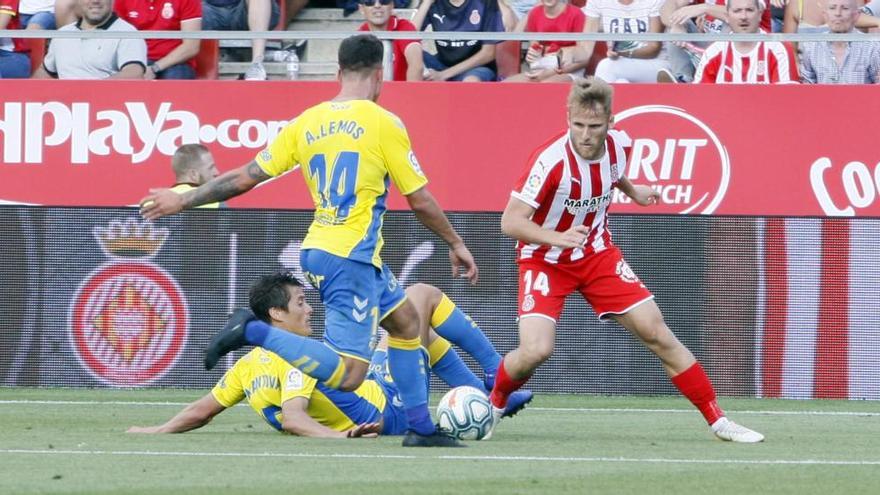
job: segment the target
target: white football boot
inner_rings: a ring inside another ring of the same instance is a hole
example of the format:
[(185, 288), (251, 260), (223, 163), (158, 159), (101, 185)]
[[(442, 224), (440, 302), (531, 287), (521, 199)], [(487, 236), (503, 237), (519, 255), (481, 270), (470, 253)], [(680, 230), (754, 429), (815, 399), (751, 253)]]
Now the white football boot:
[(493, 434), (499, 423), (500, 423), (505, 412), (505, 409), (496, 407), (492, 404), (492, 411), (493, 421), (490, 429), (487, 433), (482, 440), (489, 440), (492, 438)]
[(764, 435), (736, 423), (725, 417), (720, 417), (710, 428), (711, 432), (718, 438), (725, 441), (730, 441), (740, 443), (756, 443), (764, 441)]

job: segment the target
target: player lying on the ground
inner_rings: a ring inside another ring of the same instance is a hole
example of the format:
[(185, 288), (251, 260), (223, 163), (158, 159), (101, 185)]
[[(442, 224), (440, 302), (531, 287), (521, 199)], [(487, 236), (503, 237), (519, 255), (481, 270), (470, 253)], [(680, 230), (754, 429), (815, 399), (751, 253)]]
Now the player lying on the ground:
[[(344, 392), (327, 387), (269, 351), (258, 347), (239, 359), (208, 394), (189, 405), (163, 425), (147, 427), (132, 427), (128, 431), (134, 433), (175, 433), (188, 431), (205, 425), (216, 415), (244, 399), (265, 421), (278, 430), (302, 436), (337, 438), (404, 434), (407, 428), (405, 412), (396, 387), (387, 369), (387, 345), (384, 338), (374, 353), (368, 377), (354, 392)], [(454, 305), (442, 291), (430, 285), (416, 284), (405, 291), (418, 310), (423, 330), (422, 342), (428, 353), (424, 373), (426, 381), (431, 370), (452, 387), (467, 385), (486, 391), (491, 388), (495, 370), (501, 358), (484, 335), (480, 347), (469, 351), (484, 369), (487, 378), (482, 382), (467, 367), (447, 340), (437, 335), (433, 328), (442, 328), (446, 331), (481, 332), (478, 326)], [(262, 277), (250, 289), (250, 305), (256, 317), (278, 328), (304, 336), (311, 334), (310, 321), (312, 308), (306, 301), (301, 284), (290, 273), (280, 273)], [(531, 391), (521, 391), (511, 396), (504, 415), (513, 416), (532, 399)]]

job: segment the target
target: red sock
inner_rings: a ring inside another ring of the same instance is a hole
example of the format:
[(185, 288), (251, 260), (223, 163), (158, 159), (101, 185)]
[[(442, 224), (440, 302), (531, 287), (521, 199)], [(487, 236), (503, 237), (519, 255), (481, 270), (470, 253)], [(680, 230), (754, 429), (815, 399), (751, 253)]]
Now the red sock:
[(691, 367), (671, 378), (672, 382), (680, 392), (692, 402), (700, 411), (709, 424), (713, 424), (719, 419), (725, 415), (717, 404), (715, 391), (708, 377), (699, 362), (695, 362)]
[(531, 375), (525, 377), (519, 380), (515, 380), (510, 377), (505, 368), (504, 360), (502, 360), (497, 369), (494, 387), (490, 394), (490, 402), (496, 407), (502, 409), (506, 407), (509, 395), (523, 386), (527, 382)]

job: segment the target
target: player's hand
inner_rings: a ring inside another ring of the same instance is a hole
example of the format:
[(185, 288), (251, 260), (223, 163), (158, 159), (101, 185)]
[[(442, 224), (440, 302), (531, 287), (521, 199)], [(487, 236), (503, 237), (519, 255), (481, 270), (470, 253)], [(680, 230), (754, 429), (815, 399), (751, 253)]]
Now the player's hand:
[(620, 58), (620, 54), (617, 52), (613, 50), (609, 49), (606, 53), (607, 58), (614, 60)]
[(659, 204), (660, 196), (659, 192), (646, 185), (633, 185), (633, 193), (632, 197), (633, 201), (642, 206), (648, 206), (654, 204)]
[(127, 431), (127, 433), (135, 433), (150, 434), (159, 433), (159, 427), (157, 426), (146, 427), (138, 426), (131, 426)]
[(562, 233), (561, 233), (557, 241), (552, 243), (551, 244), (557, 247), (564, 248), (579, 248), (584, 247), (588, 239), (590, 229), (583, 225), (577, 225)]
[(139, 203), (141, 216), (148, 220), (154, 220), (166, 216), (176, 214), (184, 209), (184, 203), (181, 195), (169, 189), (161, 189), (155, 188), (150, 190), (150, 194), (142, 199)]
[(372, 423), (362, 423), (347, 431), (346, 434), (347, 438), (373, 438), (378, 437), (381, 432), (381, 424), (377, 421)]
[[(455, 278), (460, 277), (468, 279), (472, 286), (478, 282), (479, 274), (479, 270), (472, 255), (464, 243), (460, 243), (450, 247), (449, 254), (452, 270), (452, 276)], [(463, 269), (463, 273), (459, 272)]]

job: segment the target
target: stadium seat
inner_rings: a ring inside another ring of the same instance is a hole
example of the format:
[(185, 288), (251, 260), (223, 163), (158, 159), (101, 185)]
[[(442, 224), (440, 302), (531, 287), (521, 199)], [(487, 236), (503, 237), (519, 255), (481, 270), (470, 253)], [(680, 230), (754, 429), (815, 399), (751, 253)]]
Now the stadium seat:
[(41, 65), (47, 49), (47, 40), (42, 38), (31, 38), (26, 40), (30, 51), (31, 69), (31, 74), (33, 74)]
[(213, 39), (203, 39), (200, 46), (200, 50), (196, 57), (196, 75), (197, 79), (217, 79), (219, 72), (219, 40)]
[(495, 54), (498, 73), (498, 79), (501, 80), (521, 72), (521, 41), (509, 40), (497, 44)]

